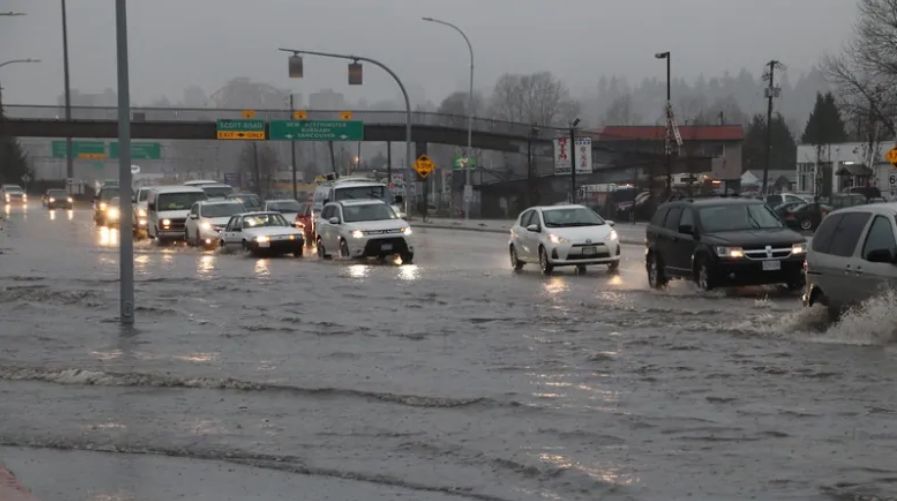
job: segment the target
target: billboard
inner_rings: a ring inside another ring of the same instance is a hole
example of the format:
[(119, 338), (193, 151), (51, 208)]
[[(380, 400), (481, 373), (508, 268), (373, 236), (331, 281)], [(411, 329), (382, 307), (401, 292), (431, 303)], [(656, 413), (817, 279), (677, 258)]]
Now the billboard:
[[(554, 153), (555, 175), (569, 175), (571, 172), (571, 162), (570, 141), (570, 137), (559, 137), (554, 140)], [(580, 137), (575, 140), (576, 172), (578, 174), (587, 174), (592, 173), (592, 142), (591, 138), (585, 137)]]

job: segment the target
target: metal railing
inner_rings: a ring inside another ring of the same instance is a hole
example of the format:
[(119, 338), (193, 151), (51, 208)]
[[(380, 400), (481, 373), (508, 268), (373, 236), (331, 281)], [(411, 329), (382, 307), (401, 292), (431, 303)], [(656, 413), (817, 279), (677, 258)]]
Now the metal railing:
[[(210, 121), (220, 119), (243, 119), (243, 109), (192, 108), (136, 107), (131, 109), (132, 120), (136, 122), (143, 121)], [(561, 129), (541, 127), (534, 134), (532, 125), (523, 123), (484, 118), (473, 118), (473, 132), (500, 134), (524, 138), (531, 137), (535, 139), (552, 139)], [(7, 118), (64, 120), (65, 111), (63, 106), (47, 105), (4, 105), (4, 111)], [(467, 130), (467, 116), (427, 112), (412, 112), (413, 126), (440, 126)], [(360, 120), (369, 125), (405, 125), (405, 111), (373, 110), (353, 111), (353, 120)], [(117, 107), (89, 106), (71, 106), (72, 120), (117, 120)], [(287, 109), (255, 109), (255, 119), (268, 121), (291, 119), (291, 112)], [(339, 120), (343, 110), (307, 110), (307, 120)]]

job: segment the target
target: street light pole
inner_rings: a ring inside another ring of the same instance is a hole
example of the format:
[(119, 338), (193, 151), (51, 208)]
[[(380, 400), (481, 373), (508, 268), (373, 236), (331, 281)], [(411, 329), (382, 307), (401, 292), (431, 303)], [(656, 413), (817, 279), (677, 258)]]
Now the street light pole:
[(406, 125), (405, 129), (406, 157), (406, 171), (409, 169), (412, 161), (412, 151), (411, 142), (412, 140), (411, 123), (412, 125), (410, 100), (405, 87), (399, 78), (394, 72), (381, 62), (370, 58), (358, 56), (323, 52), (281, 48), (277, 50), (291, 53), (295, 55), (306, 54), (325, 57), (368, 62), (378, 66), (388, 73), (397, 83), (403, 95), (406, 107)]
[(765, 197), (767, 193), (768, 183), (768, 173), (771, 167), (772, 137), (772, 122), (773, 100), (777, 95), (778, 91), (774, 85), (774, 76), (776, 67), (781, 67), (781, 62), (772, 60), (767, 63), (769, 67), (768, 73), (769, 85), (766, 91), (768, 102), (766, 141), (766, 151), (762, 185), (762, 193)]
[(131, 170), (131, 149), (129, 78), (127, 32), (126, 0), (116, 0), (117, 81), (118, 85), (118, 133), (119, 155), (119, 211), (120, 271), (120, 323), (131, 326), (134, 322), (134, 295), (133, 238)]
[[(292, 189), (293, 199), (298, 200), (297, 185), (297, 178), (296, 155), (296, 143), (295, 139), (291, 139), (291, 159), (292, 181)], [(294, 95), (291, 91), (290, 96), (290, 107), (291, 115), (295, 111), (294, 104)]]
[[(69, 66), (67, 23), (66, 0), (61, 0), (62, 26), (63, 49), (64, 69), (65, 118), (67, 122), (71, 122), (71, 100), (70, 89)], [(67, 178), (74, 178), (73, 168), (72, 137), (66, 137), (66, 174)]]
[(575, 204), (577, 202), (576, 173), (576, 137), (575, 139), (576, 132), (576, 128), (581, 119), (577, 118), (570, 123), (569, 139), (571, 156), (570, 154), (571, 168), (571, 203)]
[(470, 58), (469, 88), (467, 104), (468, 112), (467, 149), (466, 155), (467, 159), (465, 163), (465, 182), (463, 203), (465, 220), (469, 219), (469, 213), (470, 199), (472, 192), (470, 173), (470, 160), (473, 154), (472, 149), (472, 128), (474, 111), (473, 106), (474, 80), (474, 53), (471, 42), (464, 32), (457, 26), (448, 22), (430, 17), (423, 17), (424, 21), (445, 25), (457, 31), (463, 38), (468, 46)]
[(657, 59), (666, 59), (666, 122), (665, 157), (666, 179), (666, 195), (669, 196), (672, 192), (672, 141), (673, 143), (672, 118), (671, 89), (671, 51), (654, 54)]

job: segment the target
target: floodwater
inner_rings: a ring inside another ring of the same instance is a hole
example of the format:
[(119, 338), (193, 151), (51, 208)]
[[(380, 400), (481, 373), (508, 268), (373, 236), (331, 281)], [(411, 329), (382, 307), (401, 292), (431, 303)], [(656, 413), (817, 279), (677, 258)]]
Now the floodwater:
[(647, 288), (641, 247), (625, 245), (622, 272), (614, 277), (597, 268), (582, 276), (566, 270), (544, 278), (532, 266), (517, 275), (509, 269), (504, 235), (418, 228), (415, 265), (252, 257), (140, 242), (136, 246), (137, 326), (124, 330), (117, 325), (117, 231), (94, 228), (89, 210), (51, 212), (34, 205), (7, 210), (0, 234), (0, 460), (41, 499), (448, 499), (515, 500), (641, 499), (855, 499), (897, 496), (897, 324), (895, 296), (878, 298), (861, 311), (832, 326), (818, 310), (802, 310), (798, 296), (773, 287), (703, 292), (681, 281), (660, 292)]

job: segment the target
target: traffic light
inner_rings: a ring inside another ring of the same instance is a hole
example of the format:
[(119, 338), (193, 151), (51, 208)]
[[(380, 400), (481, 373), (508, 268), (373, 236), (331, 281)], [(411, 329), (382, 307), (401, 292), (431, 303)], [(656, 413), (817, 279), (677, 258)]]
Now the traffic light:
[(362, 65), (357, 62), (353, 62), (348, 65), (348, 85), (361, 85), (363, 81), (363, 72)]
[(289, 78), (303, 78), (303, 60), (301, 56), (297, 55), (293, 55), (289, 57)]

